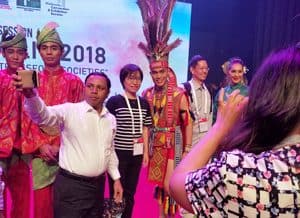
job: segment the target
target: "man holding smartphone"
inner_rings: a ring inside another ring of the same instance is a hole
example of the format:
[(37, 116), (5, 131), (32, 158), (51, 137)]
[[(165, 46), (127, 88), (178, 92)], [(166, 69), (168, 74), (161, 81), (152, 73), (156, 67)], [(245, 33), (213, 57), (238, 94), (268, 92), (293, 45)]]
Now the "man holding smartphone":
[[(1, 46), (8, 65), (7, 69), (1, 73), (0, 88), (0, 112), (1, 118), (0, 139), (1, 157), (10, 157), (12, 149), (17, 155), (19, 162), (15, 163), (16, 158), (12, 158), (13, 165), (8, 172), (7, 180), (13, 201), (11, 217), (18, 217), (27, 218), (31, 216), (30, 211), (34, 211), (34, 218), (53, 218), (53, 191), (52, 185), (58, 168), (57, 164), (58, 152), (60, 143), (59, 132), (56, 128), (39, 127), (29, 119), (23, 109), (22, 96), (10, 85), (11, 75), (24, 66), (24, 61), (27, 56), (27, 46), (24, 31), (20, 31), (15, 35), (10, 36), (8, 33), (3, 34)], [(83, 83), (78, 77), (67, 72), (60, 66), (60, 59), (63, 53), (63, 44), (55, 28), (59, 25), (55, 23), (51, 22), (38, 32), (37, 40), (38, 48), (45, 65), (44, 70), (39, 73), (40, 85), (38, 89), (38, 93), (48, 105), (54, 105), (66, 102), (78, 102), (82, 100), (83, 94)], [(32, 176), (29, 168), (30, 164), (32, 167)], [(33, 184), (34, 193), (30, 192)]]
[[(39, 72), (39, 79), (40, 85), (38, 88), (38, 94), (44, 101), (47, 106), (51, 106), (68, 102), (72, 102), (74, 103), (83, 100), (83, 83), (80, 78), (64, 70), (60, 63), (61, 58), (63, 54), (63, 43), (56, 29), (59, 25), (54, 22), (49, 22), (41, 29), (43, 30), (37, 32), (37, 48), (44, 63), (44, 67), (43, 71)], [(34, 189), (34, 218), (53, 218), (53, 184), (58, 168), (58, 153), (60, 145), (60, 136), (59, 128), (53, 127), (39, 126), (47, 134), (43, 134), (43, 142), (34, 156), (32, 162), (33, 187)]]
[(114, 181), (114, 200), (118, 203), (122, 201), (123, 191), (120, 179), (120, 174), (118, 168), (118, 159), (113, 144), (114, 135), (116, 130), (116, 121), (114, 116), (108, 112), (107, 108), (103, 104), (110, 91), (111, 83), (108, 77), (103, 73), (91, 73), (86, 78), (85, 82), (84, 101), (77, 103), (66, 103), (53, 106), (46, 106), (44, 102), (32, 88), (23, 88), (22, 78), (14, 74), (14, 85), (20, 89), (26, 98), (25, 104), (27, 111), (32, 119), (39, 125), (54, 126), (58, 126), (61, 133), (61, 141), (62, 145), (60, 148), (59, 169), (54, 186), (54, 212), (56, 218), (98, 218), (102, 217), (102, 205), (104, 194), (104, 184), (102, 181), (106, 170)]

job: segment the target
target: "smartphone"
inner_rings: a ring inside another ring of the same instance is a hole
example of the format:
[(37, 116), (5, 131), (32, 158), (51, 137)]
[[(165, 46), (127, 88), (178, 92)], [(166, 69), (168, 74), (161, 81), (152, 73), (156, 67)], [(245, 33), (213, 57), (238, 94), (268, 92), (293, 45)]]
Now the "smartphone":
[(38, 72), (37, 72), (34, 70), (18, 70), (17, 73), (17, 75), (20, 75), (22, 79), (23, 87), (24, 88), (34, 88), (39, 87), (39, 79)]

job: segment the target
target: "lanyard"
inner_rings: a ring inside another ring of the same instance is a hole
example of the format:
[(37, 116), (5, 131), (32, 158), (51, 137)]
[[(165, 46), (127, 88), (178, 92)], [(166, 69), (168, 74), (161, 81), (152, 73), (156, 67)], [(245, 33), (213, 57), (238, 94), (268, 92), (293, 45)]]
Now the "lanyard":
[[(125, 92), (124, 94), (125, 100), (131, 116), (132, 124), (132, 134), (135, 135), (135, 128), (134, 117), (132, 109), (127, 96)], [(140, 121), (139, 119), (140, 127), (140, 132), (138, 133), (142, 134), (143, 122), (142, 112), (141, 108), (140, 101), (139, 97), (137, 95), (137, 100), (139, 113)]]
[[(209, 111), (208, 106), (208, 102), (209, 96), (207, 88), (203, 82), (204, 94), (204, 114), (208, 114)], [(198, 100), (197, 98), (195, 89), (193, 84), (192, 81), (189, 81), (190, 85), (191, 85), (191, 89), (193, 97), (193, 100), (195, 104), (197, 114), (198, 113), (199, 113), (201, 108), (198, 104)]]

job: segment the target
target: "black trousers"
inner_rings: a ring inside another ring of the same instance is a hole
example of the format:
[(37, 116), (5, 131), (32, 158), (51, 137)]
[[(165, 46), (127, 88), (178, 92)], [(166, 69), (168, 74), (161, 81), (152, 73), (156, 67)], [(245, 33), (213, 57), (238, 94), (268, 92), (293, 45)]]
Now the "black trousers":
[(100, 176), (91, 178), (82, 176), (75, 175), (67, 171), (60, 169), (54, 183), (54, 218), (98, 218), (102, 217), (103, 211), (104, 190), (105, 178), (104, 174)]
[[(118, 157), (119, 161), (119, 169), (121, 176), (121, 183), (123, 187), (124, 193), (123, 191), (123, 195), (125, 199), (126, 206), (124, 211), (122, 214), (122, 218), (131, 218), (134, 204), (134, 197), (136, 190), (143, 158), (143, 155), (141, 155), (133, 156), (133, 151), (128, 151), (116, 150), (116, 153)], [(109, 180), (110, 194), (112, 198), (113, 196), (113, 181), (109, 176)]]

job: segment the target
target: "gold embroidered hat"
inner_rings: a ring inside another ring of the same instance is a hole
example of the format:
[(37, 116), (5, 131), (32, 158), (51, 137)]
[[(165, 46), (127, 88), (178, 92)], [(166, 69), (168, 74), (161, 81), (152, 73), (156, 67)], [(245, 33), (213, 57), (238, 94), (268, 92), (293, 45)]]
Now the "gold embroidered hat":
[(16, 28), (16, 34), (9, 34), (8, 30), (5, 30), (2, 35), (1, 40), (0, 47), (3, 49), (10, 47), (14, 47), (21, 48), (26, 50), (27, 48), (26, 34), (24, 29), (21, 25), (17, 25)]
[(60, 38), (59, 34), (56, 30), (57, 26), (58, 27), (60, 26), (55, 22), (50, 22), (46, 24), (41, 31), (38, 29), (36, 38), (37, 40), (37, 47), (40, 47), (40, 45), (46, 42), (53, 42), (59, 44), (63, 49), (63, 43)]

